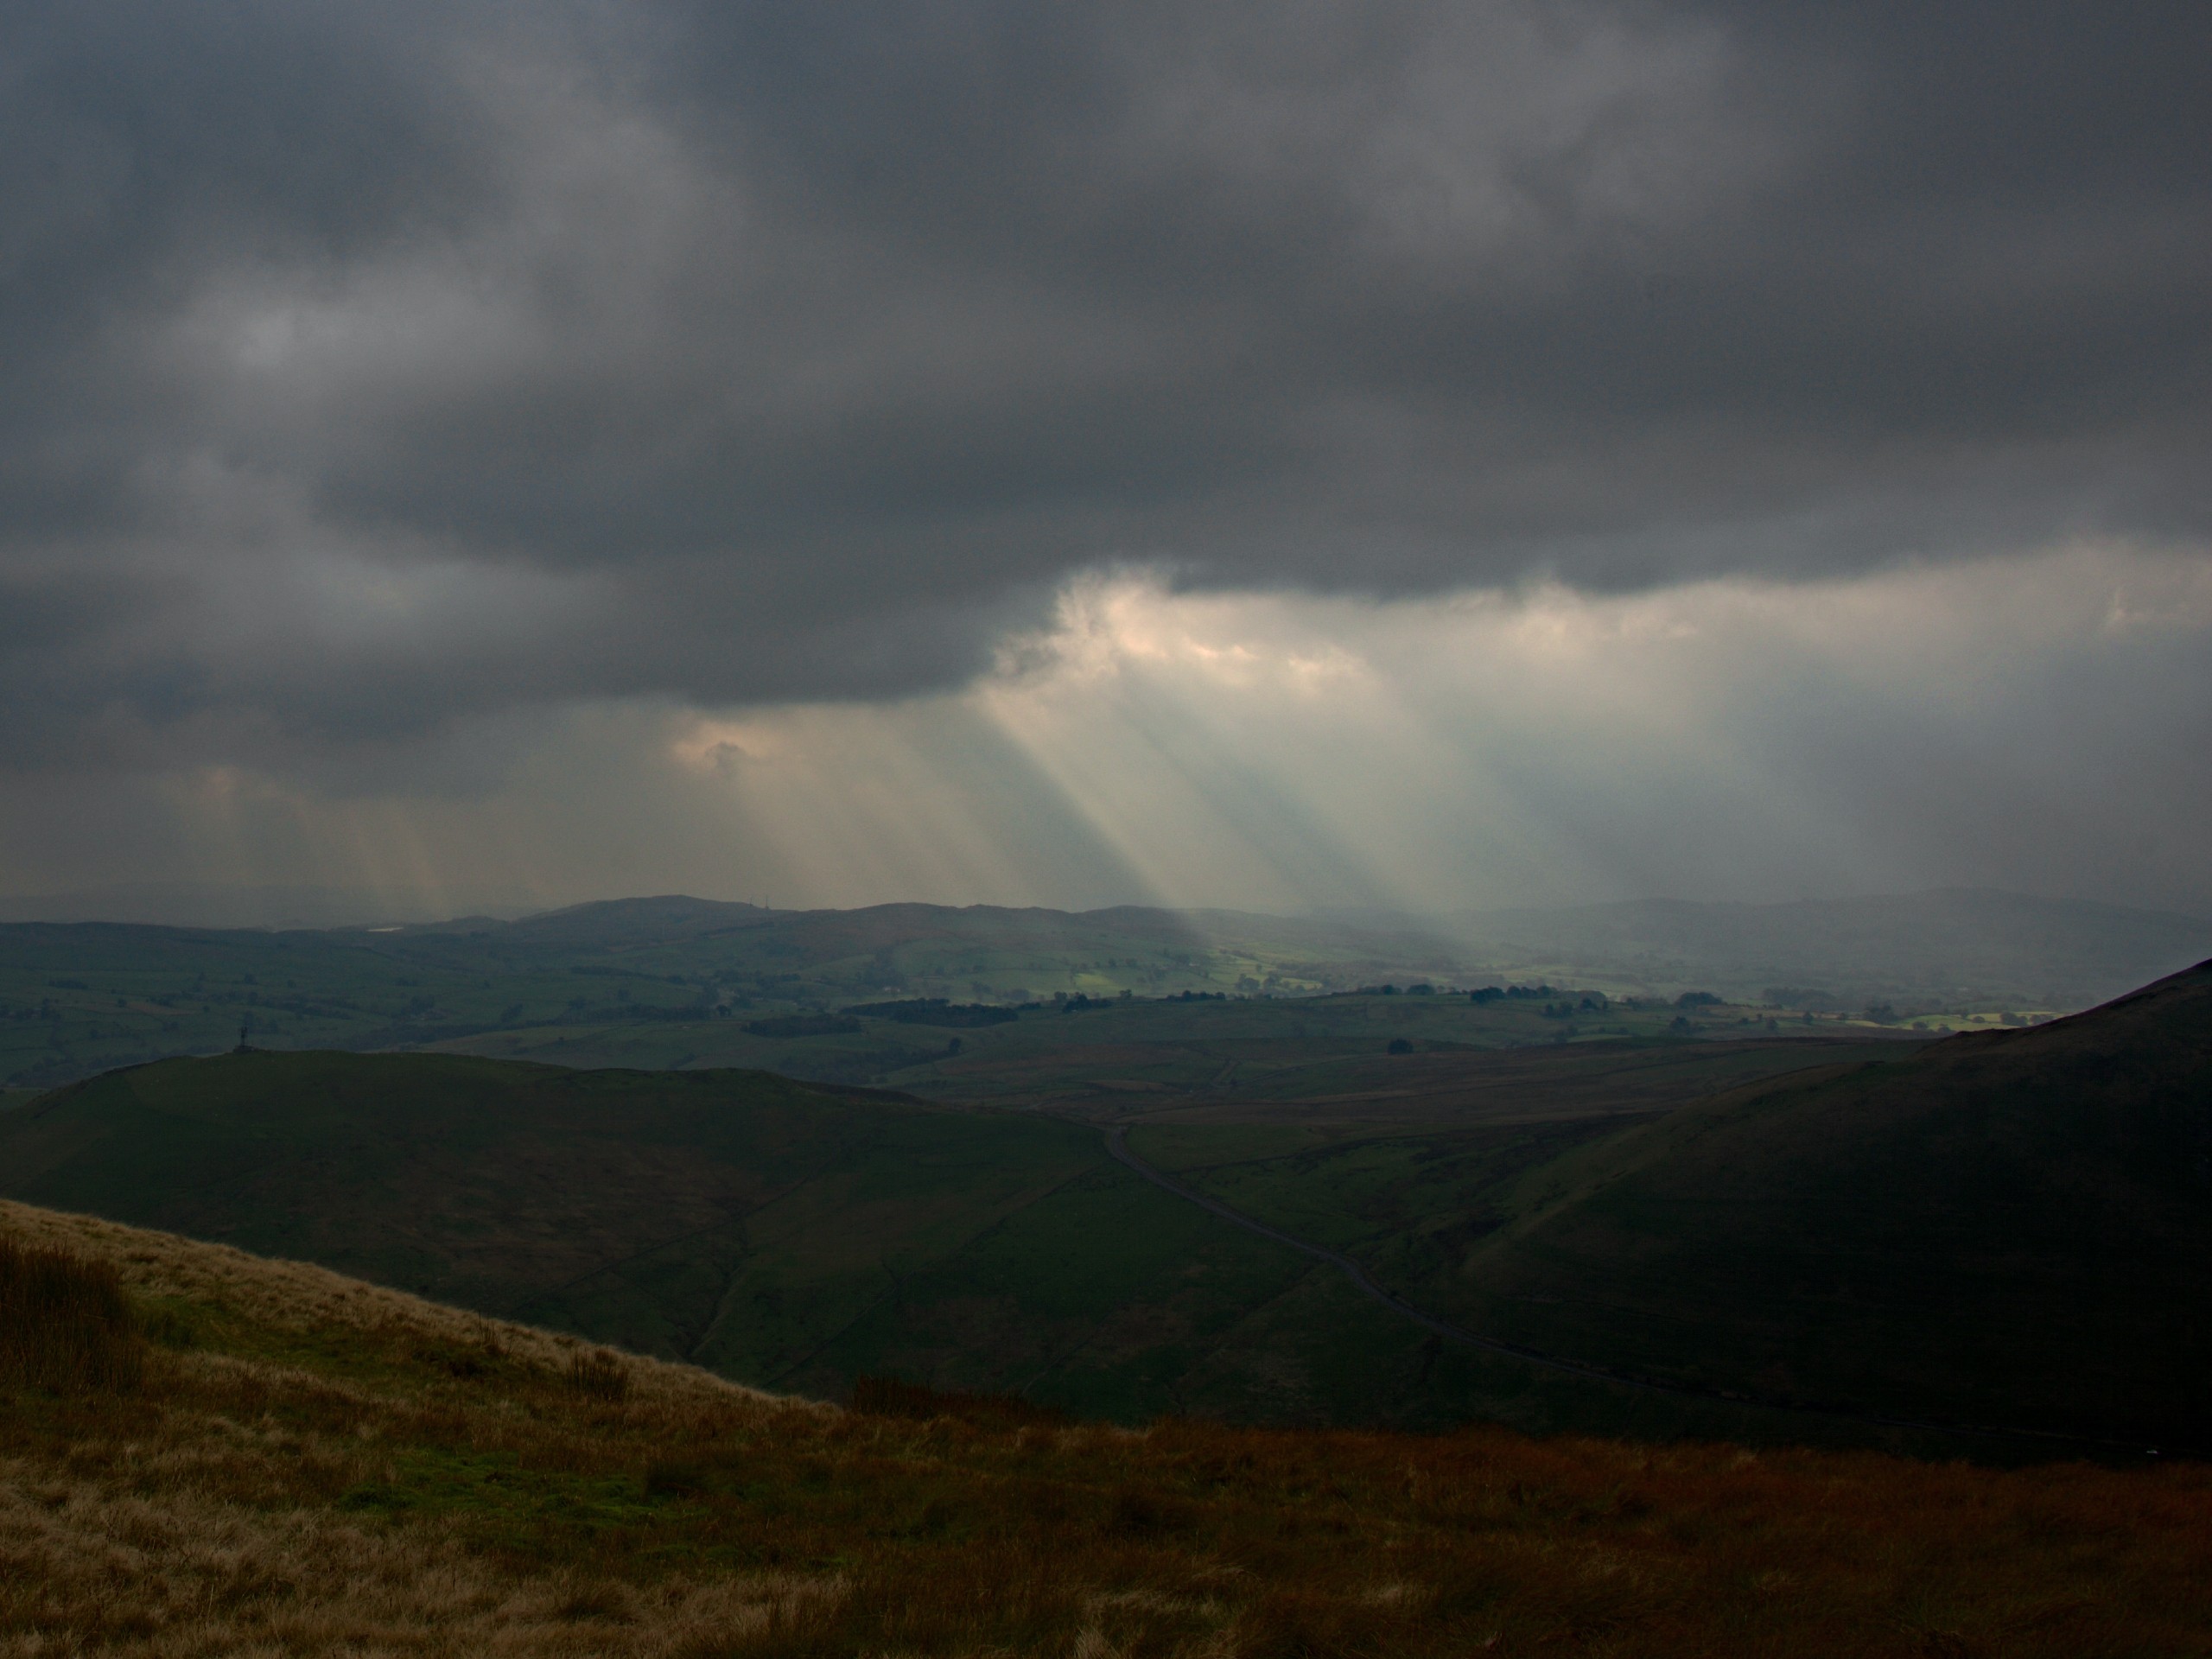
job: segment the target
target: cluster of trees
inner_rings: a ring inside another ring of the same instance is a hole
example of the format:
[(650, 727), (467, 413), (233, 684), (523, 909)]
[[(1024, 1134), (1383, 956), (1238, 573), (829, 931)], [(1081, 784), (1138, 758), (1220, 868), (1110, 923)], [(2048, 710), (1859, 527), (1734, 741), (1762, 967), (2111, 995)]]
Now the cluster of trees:
[(1547, 1002), (1540, 1011), (1542, 1017), (1558, 1019), (1571, 1019), (1578, 1013), (1602, 1014), (1607, 1010), (1608, 1002), (1603, 996), (1593, 994), (1585, 995), (1577, 1002), (1563, 1000), (1555, 1003)]
[(798, 1014), (748, 1020), (743, 1028), (748, 1034), (772, 1038), (790, 1038), (859, 1033), (861, 1029), (860, 1020), (848, 1014)]
[(1548, 999), (1559, 994), (1547, 983), (1540, 982), (1532, 986), (1489, 986), (1469, 991), (1470, 1001), (1480, 1006), (1503, 1000), (1516, 1001)]

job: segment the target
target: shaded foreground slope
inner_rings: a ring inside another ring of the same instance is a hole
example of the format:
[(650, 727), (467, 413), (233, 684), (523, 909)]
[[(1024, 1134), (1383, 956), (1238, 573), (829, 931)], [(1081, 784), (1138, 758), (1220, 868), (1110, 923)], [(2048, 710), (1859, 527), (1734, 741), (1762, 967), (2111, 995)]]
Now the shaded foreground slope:
[(1257, 1431), (1164, 1421), (1138, 1432), (1064, 1425), (891, 1392), (905, 1416), (852, 1413), (750, 1393), (687, 1368), (613, 1356), (303, 1268), (88, 1219), (0, 1204), (0, 1235), (113, 1265), (144, 1326), (157, 1332), (137, 1388), (56, 1391), (0, 1370), (0, 1651), (177, 1656), (283, 1651), (658, 1656), (848, 1654), (1214, 1656), (1502, 1654), (1757, 1655), (2185, 1653), (2212, 1642), (2212, 1479), (2201, 1466), (2002, 1472), (1847, 1454), (1529, 1440), (1490, 1429), (1445, 1437)]
[(1833, 1405), (2205, 1447), (2212, 1340), (2212, 964), (2204, 964), (2078, 1016), (2031, 1031), (1955, 1037), (1897, 1060), (1751, 1086), (1618, 1136), (1524, 1178), (1504, 1224), (1423, 1287), (1459, 1318), (1518, 1342), (1643, 1376)]

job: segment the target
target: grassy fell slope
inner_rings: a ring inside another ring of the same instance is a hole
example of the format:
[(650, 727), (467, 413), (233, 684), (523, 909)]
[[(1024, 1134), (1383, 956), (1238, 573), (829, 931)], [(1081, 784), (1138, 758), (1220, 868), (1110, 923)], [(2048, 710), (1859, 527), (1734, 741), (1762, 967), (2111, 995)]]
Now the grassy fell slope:
[(1514, 1340), (1644, 1376), (1868, 1410), (2204, 1446), (2203, 1378), (2212, 1363), (2212, 1326), (2202, 1290), (2212, 1279), (2212, 964), (2204, 964), (2075, 1017), (2030, 1031), (1956, 1036), (1901, 1058), (1758, 1084), (1672, 1115), (1530, 1174), (1513, 1198), (1511, 1224), (1471, 1246), (1457, 1269), (1423, 1288), (1460, 1316)]
[[(249, 1053), (138, 1066), (73, 1085), (0, 1121), (0, 1192), (302, 1258), (497, 1313), (525, 1318), (764, 1381), (791, 1373), (895, 1288), (1090, 1172), (1112, 1173), (1092, 1134), (1070, 1124), (826, 1091), (761, 1073), (585, 1071), (451, 1056)], [(807, 1376), (834, 1389), (850, 1378)]]
[(281, 1653), (707, 1656), (1067, 1654), (1083, 1659), (1527, 1653), (1639, 1656), (2182, 1653), (2212, 1643), (2212, 1478), (2198, 1465), (2119, 1471), (2075, 1465), (2007, 1472), (1847, 1454), (1528, 1440), (1492, 1429), (1442, 1437), (1259, 1431), (1164, 1421), (1137, 1431), (1075, 1425), (916, 1390), (875, 1390), (887, 1412), (847, 1411), (750, 1392), (687, 1367), (599, 1353), (571, 1338), (486, 1319), (316, 1269), (79, 1217), (0, 1203), (0, 1237), (111, 1271), (150, 1340), (139, 1383), (55, 1390), (0, 1365), (0, 1654), (97, 1651), (149, 1659)]
[[(842, 1398), (860, 1375), (893, 1372), (939, 1389), (1007, 1392), (1090, 1417), (1137, 1422), (1168, 1411), (1250, 1421), (1437, 1428), (1481, 1419), (1532, 1431), (1859, 1444), (1948, 1452), (1922, 1439), (1573, 1376), (1435, 1336), (1354, 1290), (1333, 1268), (1156, 1187), (1111, 1158), (1094, 1129), (1048, 1118), (825, 1090), (757, 1073), (587, 1072), (454, 1056), (248, 1053), (150, 1065), (74, 1084), (0, 1116), (0, 1195), (300, 1258), (477, 1309), (709, 1369), (747, 1383)], [(1406, 1150), (1423, 1216), (1512, 1169), (1430, 1162), (1414, 1141)], [(1280, 1199), (1327, 1183), (1318, 1175), (1276, 1184)]]
[(1109, 1158), (1095, 1130), (1052, 1119), (826, 1091), (759, 1073), (586, 1072), (454, 1056), (251, 1053), (156, 1064), (91, 1079), (0, 1116), (0, 1196), (86, 1211), (324, 1264), (441, 1299), (707, 1367), (748, 1382), (839, 1396), (861, 1373), (894, 1370), (938, 1387), (1014, 1392), (1087, 1414), (1135, 1421), (1170, 1408), (1307, 1421), (1383, 1420), (1433, 1425), (1502, 1410), (1524, 1421), (1586, 1421), (1524, 1378), (1426, 1357), (1419, 1329), (1377, 1307), (1335, 1306), (1312, 1328), (1250, 1325), (1255, 1312), (1305, 1303), (1315, 1262), (1154, 1188)]

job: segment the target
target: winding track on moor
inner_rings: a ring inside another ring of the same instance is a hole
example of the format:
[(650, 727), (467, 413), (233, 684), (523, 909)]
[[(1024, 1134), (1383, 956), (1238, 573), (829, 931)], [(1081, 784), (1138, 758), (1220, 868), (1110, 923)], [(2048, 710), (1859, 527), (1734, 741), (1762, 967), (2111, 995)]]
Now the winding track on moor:
[(1185, 1185), (1144, 1161), (1126, 1145), (1128, 1124), (1103, 1128), (1106, 1149), (1116, 1160), (1150, 1183), (1243, 1229), (1338, 1268), (1364, 1295), (1443, 1338), (1558, 1372), (1639, 1391), (1878, 1427), (2122, 1451), (2155, 1457), (2159, 1452), (2136, 1441), (1992, 1425), (1968, 1425), (1863, 1413), (1753, 1395), (1694, 1388), (1604, 1369), (1478, 1333), (1442, 1319), (1381, 1287), (1353, 1257), (1277, 1230)]

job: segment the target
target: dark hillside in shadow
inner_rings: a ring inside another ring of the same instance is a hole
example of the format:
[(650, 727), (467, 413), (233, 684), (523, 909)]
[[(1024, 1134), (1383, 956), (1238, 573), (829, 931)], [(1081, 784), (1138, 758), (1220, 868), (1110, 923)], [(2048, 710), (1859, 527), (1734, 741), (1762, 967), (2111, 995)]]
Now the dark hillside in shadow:
[(1774, 1398), (2202, 1446), (2212, 1442), (2204, 1402), (2212, 1330), (2212, 964), (2203, 964), (2084, 1014), (2033, 1030), (1959, 1035), (1894, 1060), (1748, 1086), (1581, 1151), (1523, 1178), (1511, 1223), (1467, 1249), (1454, 1269), (1425, 1288), (1455, 1317), (1528, 1344), (1638, 1374)]

